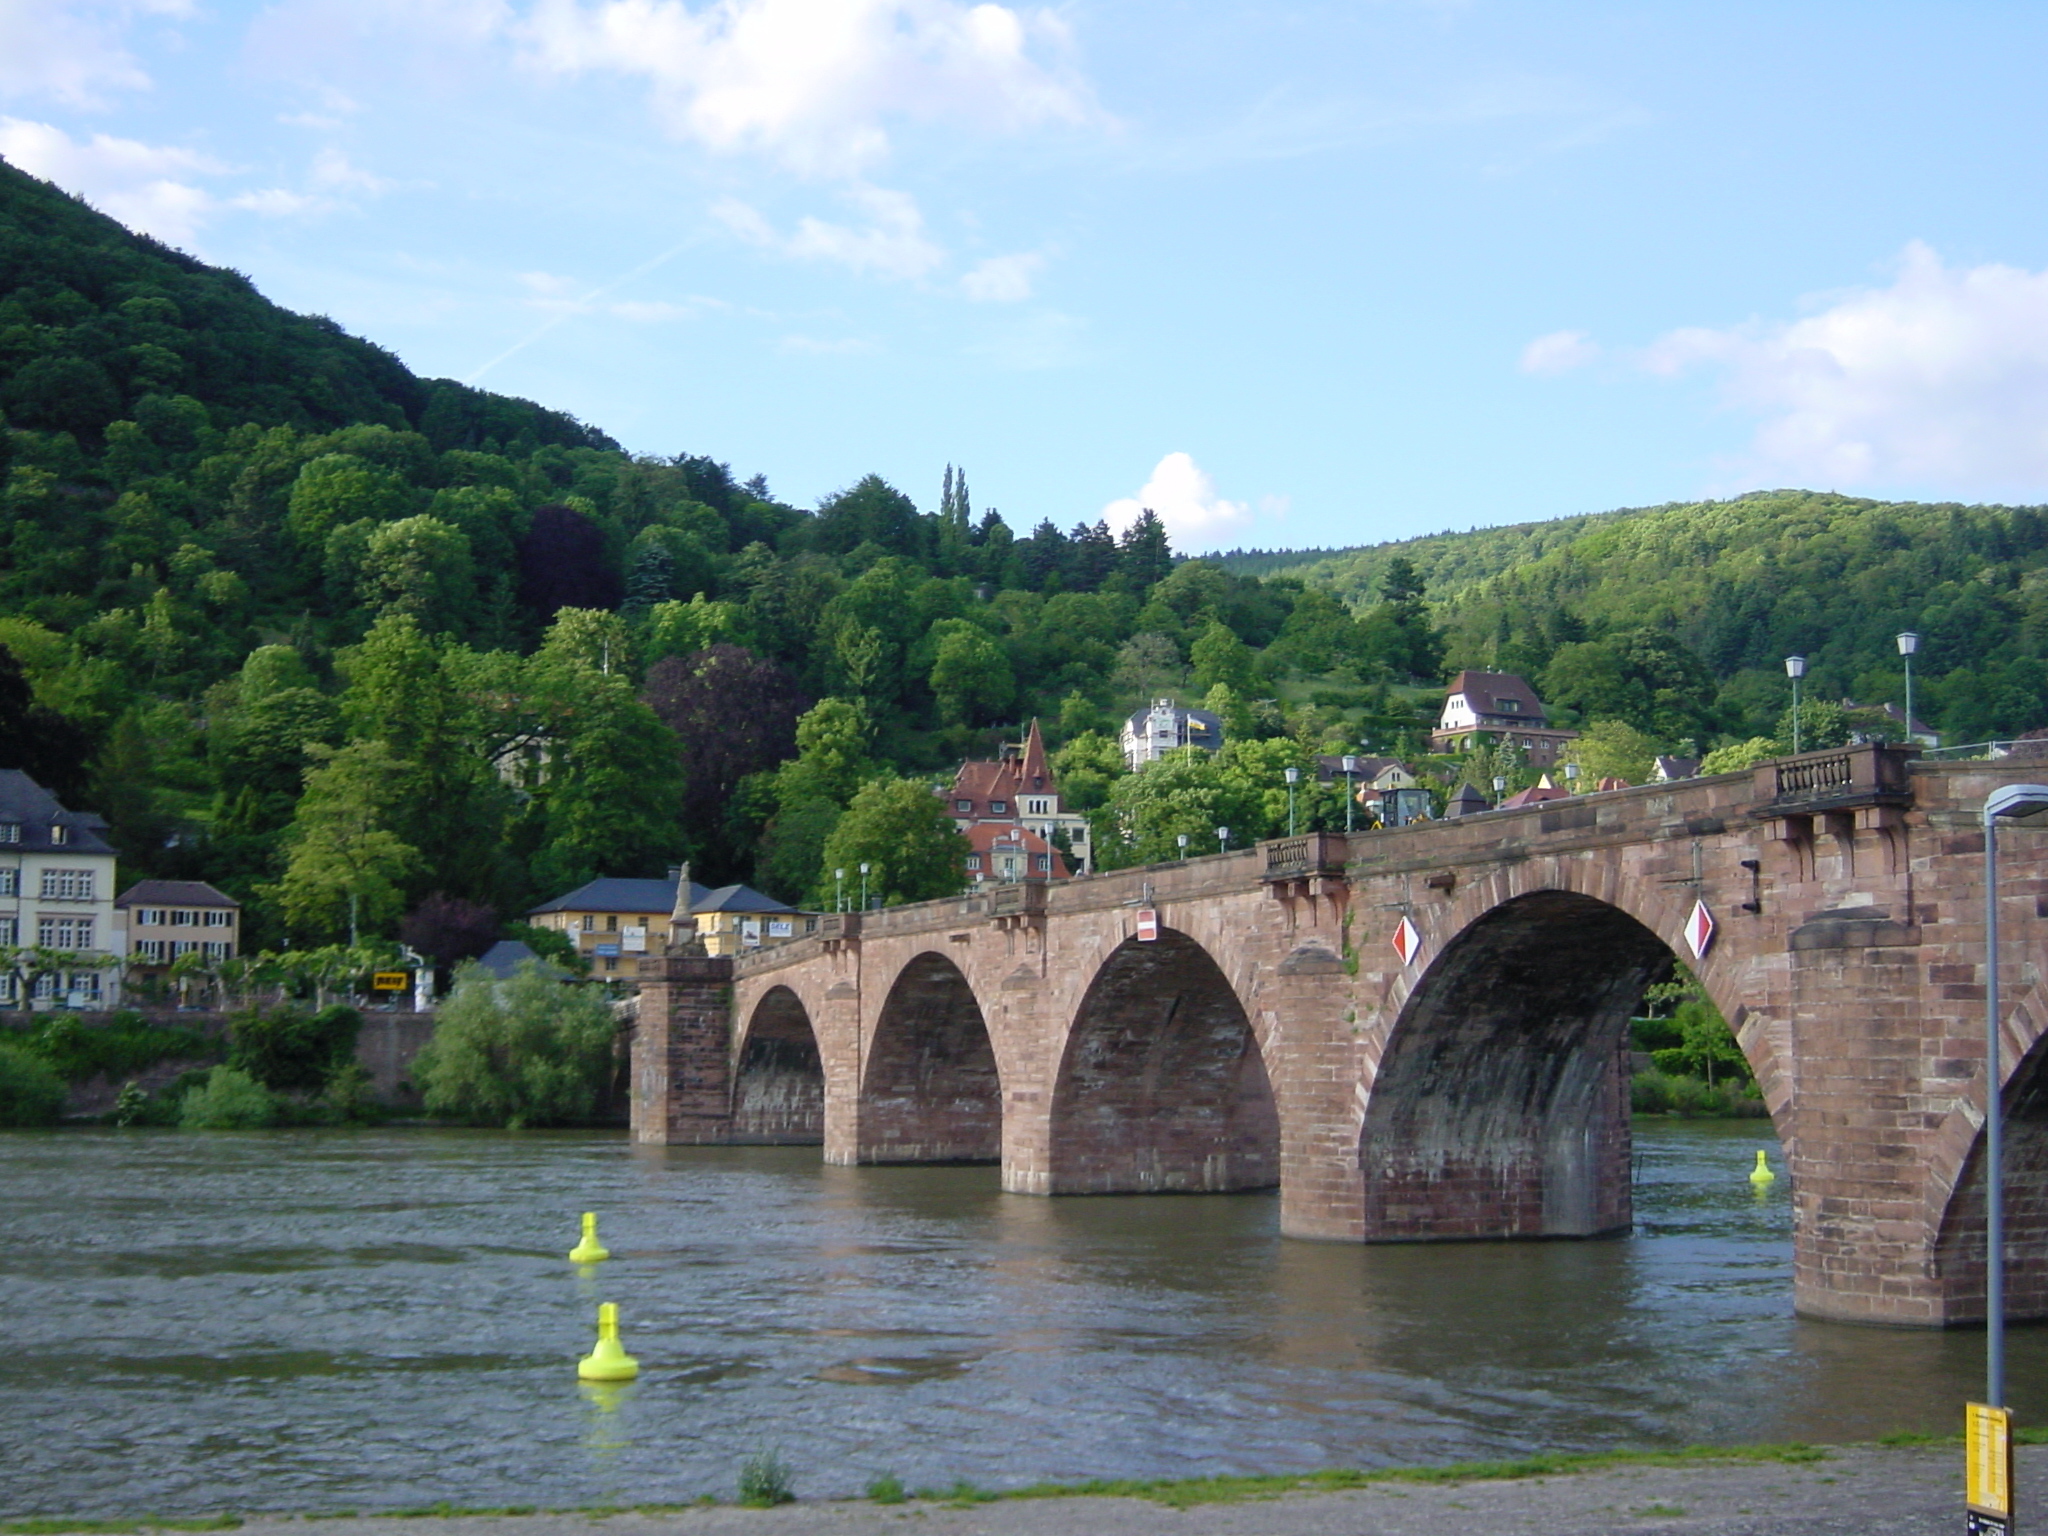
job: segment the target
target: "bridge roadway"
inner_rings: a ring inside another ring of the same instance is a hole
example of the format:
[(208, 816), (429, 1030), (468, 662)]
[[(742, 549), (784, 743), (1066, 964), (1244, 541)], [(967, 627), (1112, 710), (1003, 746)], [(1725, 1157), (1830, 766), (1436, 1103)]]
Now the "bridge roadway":
[[(1922, 763), (1902, 749), (1866, 746), (1781, 760), (1746, 773), (1603, 793), (1388, 832), (1310, 836), (1057, 884), (1003, 885), (979, 896), (825, 918), (817, 935), (730, 961), (690, 954), (685, 943), (641, 962), (641, 1014), (633, 1044), (633, 1129), (643, 1142), (815, 1142), (828, 1162), (1000, 1161), (1004, 1189), (1035, 1195), (1279, 1188), (1286, 1235), (1352, 1241), (1594, 1237), (1630, 1227), (1628, 1022), (1648, 984), (1665, 977), (1699, 903), (1715, 925), (1697, 974), (1735, 1030), (1786, 1152), (1795, 1220), (1795, 1305), (1808, 1316), (1920, 1326), (1981, 1321), (1984, 944), (1981, 803), (1998, 783), (2048, 775), (2048, 762)], [(2004, 835), (2001, 866), (2012, 1313), (2048, 1316), (2048, 993), (2048, 836), (2019, 826)], [(1405, 918), (1419, 941), (1405, 962), (1393, 942)]]

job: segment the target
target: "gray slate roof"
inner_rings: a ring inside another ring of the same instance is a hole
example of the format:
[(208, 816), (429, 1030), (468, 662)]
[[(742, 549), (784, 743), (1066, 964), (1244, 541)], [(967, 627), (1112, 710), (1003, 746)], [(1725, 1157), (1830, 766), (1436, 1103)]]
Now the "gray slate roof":
[[(93, 813), (69, 811), (23, 771), (0, 768), (0, 823), (12, 823), (20, 826), (20, 842), (6, 845), (24, 852), (45, 851), (59, 847), (68, 852), (111, 855), (115, 850), (98, 834), (107, 827), (103, 818)], [(60, 825), (68, 829), (68, 840), (60, 845), (51, 839), (51, 827)]]
[(499, 980), (509, 979), (520, 964), (529, 961), (538, 962), (544, 974), (560, 979), (567, 979), (572, 974), (559, 965), (543, 960), (524, 942), (513, 940), (500, 940), (476, 960), (484, 970)]
[[(529, 910), (530, 916), (559, 911), (638, 913), (673, 912), (678, 884), (676, 879), (642, 879), (603, 877)], [(795, 909), (747, 886), (735, 884), (713, 889), (691, 881), (692, 911), (787, 912)]]
[(116, 898), (114, 905), (118, 908), (138, 906), (159, 906), (189, 908), (239, 908), (239, 902), (204, 882), (146, 879), (136, 883)]

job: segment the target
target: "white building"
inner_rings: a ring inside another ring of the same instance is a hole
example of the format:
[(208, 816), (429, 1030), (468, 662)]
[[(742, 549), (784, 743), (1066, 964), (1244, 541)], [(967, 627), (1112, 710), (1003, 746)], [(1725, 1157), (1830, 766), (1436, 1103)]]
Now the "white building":
[[(96, 815), (68, 810), (23, 771), (0, 769), (0, 951), (19, 946), (106, 956), (107, 966), (36, 975), (28, 1007), (105, 1008), (118, 1004), (120, 969), (115, 956), (116, 855), (101, 835), (107, 824)], [(20, 972), (0, 970), (0, 1007), (22, 1008)]]
[(1129, 716), (1120, 730), (1120, 743), (1127, 768), (1134, 772), (1173, 750), (1194, 746), (1214, 754), (1223, 744), (1223, 725), (1220, 717), (1206, 710), (1182, 708), (1169, 698), (1161, 699)]

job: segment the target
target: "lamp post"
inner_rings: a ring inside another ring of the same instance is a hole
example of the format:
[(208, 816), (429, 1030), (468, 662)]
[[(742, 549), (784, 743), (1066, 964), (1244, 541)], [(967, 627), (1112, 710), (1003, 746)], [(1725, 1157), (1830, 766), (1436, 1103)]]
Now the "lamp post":
[(1182, 833), (1175, 836), (1178, 850), (1178, 857), (1182, 860), (1186, 859), (1188, 846), (1190, 840), (1188, 834)]
[(844, 868), (835, 868), (834, 872), (835, 880), (835, 912), (844, 912), (843, 887), (845, 872)]
[(1573, 793), (1577, 792), (1577, 782), (1580, 776), (1580, 768), (1578, 762), (1566, 762), (1563, 768), (1564, 776), (1567, 782), (1567, 791)]
[(1359, 764), (1358, 757), (1351, 755), (1347, 755), (1342, 758), (1342, 766), (1346, 781), (1346, 814), (1345, 829), (1348, 836), (1353, 830), (1356, 799), (1356, 789), (1355, 778)]
[(1300, 770), (1295, 767), (1287, 767), (1284, 773), (1288, 791), (1289, 817), (1288, 823), (1290, 839), (1296, 836), (1296, 790), (1300, 777)]
[(1492, 786), (1495, 793), (1495, 808), (1499, 807), (1505, 797), (1505, 793), (1507, 785), (1507, 779), (1502, 776), (1495, 776), (1492, 780)]
[(1806, 658), (1800, 654), (1785, 658), (1785, 668), (1792, 685), (1793, 754), (1798, 755), (1801, 749), (1800, 682), (1806, 670)]
[(1915, 740), (1913, 714), (1912, 658), (1916, 654), (1920, 638), (1916, 632), (1900, 632), (1896, 639), (1897, 647), (1903, 661), (1905, 680), (1905, 739), (1910, 744)]
[(1987, 1406), (2004, 1407), (2004, 1215), (2002, 1164), (2002, 1076), (2000, 1059), (1999, 914), (1997, 875), (1997, 824), (2002, 820), (2048, 811), (2048, 785), (2019, 783), (2002, 786), (1988, 797), (1983, 808), (1986, 897), (1986, 1095), (1984, 1133), (1984, 1163), (1986, 1171), (1986, 1382)]
[(1220, 826), (1215, 830), (1219, 841), (1219, 852), (1227, 852), (1230, 832), (1227, 826)]
[(868, 906), (868, 878), (870, 870), (870, 862), (862, 861), (859, 865), (859, 871), (861, 878), (861, 908), (864, 912)]

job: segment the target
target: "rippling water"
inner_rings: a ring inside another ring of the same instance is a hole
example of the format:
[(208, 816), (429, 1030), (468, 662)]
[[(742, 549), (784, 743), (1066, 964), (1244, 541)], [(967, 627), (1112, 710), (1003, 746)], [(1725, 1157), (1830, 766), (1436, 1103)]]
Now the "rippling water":
[[(1951, 1430), (1980, 1372), (1982, 1336), (1849, 1328), (1793, 1320), (1785, 1185), (1758, 1201), (1745, 1180), (1761, 1126), (1669, 1122), (1638, 1127), (1637, 1235), (1623, 1241), (1370, 1247), (1280, 1240), (1273, 1195), (1045, 1198), (1002, 1195), (994, 1168), (828, 1168), (813, 1149), (643, 1149), (614, 1136), (422, 1131), (186, 1135), (89, 1131), (0, 1135), (0, 1268), (7, 1346), (0, 1358), (0, 1513), (366, 1509), (424, 1503), (676, 1501), (730, 1489), (746, 1454), (779, 1448), (805, 1494), (851, 1493), (888, 1470), (914, 1485), (1424, 1462), (1531, 1450), (1735, 1440), (1866, 1438), (1900, 1428)], [(602, 1300), (616, 1301), (642, 1378), (622, 1389), (580, 1387), (572, 1374)], [(2026, 1329), (2012, 1339), (2013, 1398), (2023, 1414), (2047, 1409), (2048, 1334)], [(582, 1209), (596, 1209), (613, 1259), (587, 1273), (564, 1262)]]

